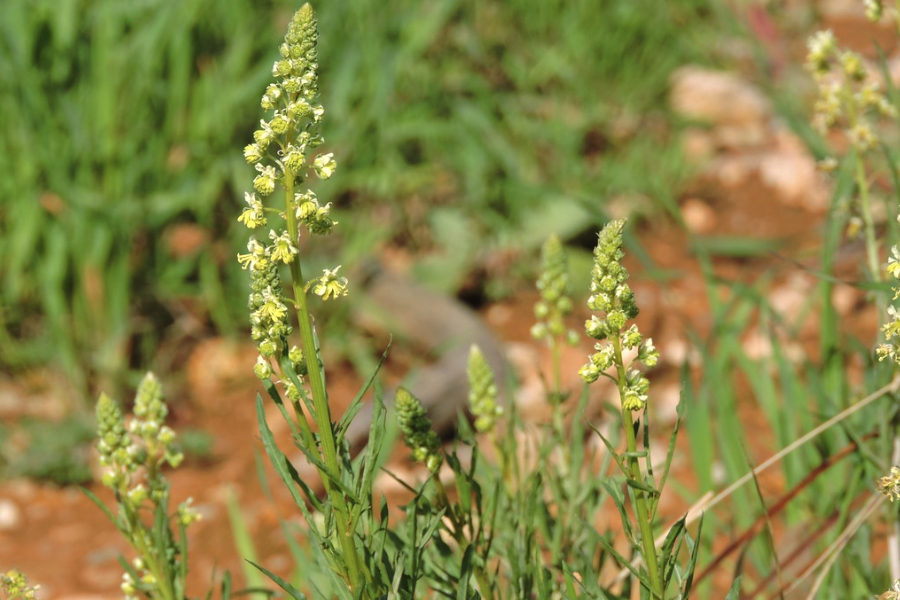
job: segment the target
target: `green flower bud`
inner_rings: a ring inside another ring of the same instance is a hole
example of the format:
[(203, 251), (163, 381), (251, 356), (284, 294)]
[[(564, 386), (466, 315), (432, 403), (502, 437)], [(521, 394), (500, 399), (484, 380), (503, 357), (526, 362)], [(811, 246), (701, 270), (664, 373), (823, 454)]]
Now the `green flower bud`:
[(277, 135), (282, 136), (286, 133), (291, 125), (291, 122), (288, 117), (284, 114), (276, 112), (270, 123), (271, 128)]
[(254, 374), (261, 380), (267, 380), (272, 377), (273, 371), (270, 363), (261, 356), (258, 356), (256, 363), (254, 366)]
[(300, 172), (304, 166), (306, 157), (303, 153), (296, 149), (291, 149), (288, 153), (284, 161), (285, 167), (294, 173)]
[(243, 154), (246, 161), (250, 164), (254, 164), (260, 161), (263, 156), (263, 152), (259, 145), (256, 143), (245, 145)]
[(631, 349), (637, 347), (641, 342), (643, 338), (638, 330), (636, 325), (632, 325), (628, 330), (624, 332), (622, 338), (625, 348)]
[(276, 342), (270, 339), (264, 339), (258, 346), (258, 350), (261, 356), (267, 358), (271, 358), (275, 356), (277, 350), (277, 346)]
[(333, 159), (333, 153), (327, 153), (329, 154), (319, 155), (314, 159), (313, 166), (320, 179), (327, 179), (332, 176), (336, 167), (336, 163)]
[(580, 377), (588, 384), (595, 382), (599, 377), (602, 371), (595, 366), (591, 361), (581, 367), (578, 372)]
[(595, 315), (585, 322), (585, 329), (588, 336), (595, 339), (600, 340), (606, 339), (608, 335), (609, 329), (608, 325), (605, 319), (600, 319)]
[(271, 195), (274, 191), (277, 178), (277, 174), (274, 167), (270, 166), (264, 166), (260, 164), (256, 164), (256, 170), (260, 173), (254, 178), (253, 183), (254, 189), (264, 196)]

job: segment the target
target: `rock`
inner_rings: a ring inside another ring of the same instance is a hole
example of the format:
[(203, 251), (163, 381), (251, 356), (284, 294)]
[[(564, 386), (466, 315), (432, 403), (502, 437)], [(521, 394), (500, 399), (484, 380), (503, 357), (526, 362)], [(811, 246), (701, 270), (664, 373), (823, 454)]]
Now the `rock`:
[(0, 531), (11, 531), (18, 528), (22, 521), (22, 514), (20, 509), (12, 500), (6, 499), (0, 499)]
[(714, 210), (705, 202), (698, 198), (693, 197), (687, 199), (681, 206), (682, 217), (688, 230), (692, 233), (697, 234), (704, 234), (712, 232), (715, 228), (717, 224), (717, 218)]
[(675, 71), (671, 78), (670, 103), (674, 111), (684, 118), (705, 122), (713, 125), (748, 126), (757, 126), (770, 120), (772, 109), (770, 102), (756, 87), (733, 74), (694, 66), (685, 66)]

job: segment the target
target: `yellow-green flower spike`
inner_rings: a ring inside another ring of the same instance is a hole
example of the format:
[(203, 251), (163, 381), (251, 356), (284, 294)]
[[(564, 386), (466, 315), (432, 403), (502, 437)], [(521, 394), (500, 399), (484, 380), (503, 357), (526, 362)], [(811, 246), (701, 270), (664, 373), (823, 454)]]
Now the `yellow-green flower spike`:
[[(592, 316), (584, 325), (587, 335), (597, 340), (594, 353), (579, 371), (579, 375), (588, 383), (593, 383), (603, 374), (619, 383), (623, 409), (627, 411), (640, 411), (644, 409), (648, 400), (649, 382), (634, 366), (641, 363), (647, 369), (655, 367), (659, 360), (659, 353), (650, 338), (644, 338), (634, 323), (626, 328), (627, 321), (636, 317), (639, 311), (632, 291), (626, 282), (629, 276), (621, 261), (624, 256), (623, 241), (624, 220), (611, 221), (601, 232), (594, 254), (591, 290), (592, 294), (588, 301), (588, 308), (604, 314)], [(623, 363), (622, 350), (637, 350), (637, 355), (628, 366)], [(616, 378), (606, 372), (614, 367), (621, 376)]]
[(406, 444), (411, 449), (414, 460), (425, 463), (432, 473), (438, 470), (443, 460), (440, 441), (437, 435), (432, 429), (431, 422), (420, 402), (406, 388), (400, 387), (396, 390), (395, 401), (398, 423)]
[(469, 397), (470, 410), (475, 417), (475, 427), (477, 431), (484, 433), (492, 431), (498, 419), (503, 414), (503, 408), (497, 403), (498, 393), (494, 375), (483, 354), (478, 347), (473, 345), (470, 351), (467, 370), (468, 380), (470, 388)]

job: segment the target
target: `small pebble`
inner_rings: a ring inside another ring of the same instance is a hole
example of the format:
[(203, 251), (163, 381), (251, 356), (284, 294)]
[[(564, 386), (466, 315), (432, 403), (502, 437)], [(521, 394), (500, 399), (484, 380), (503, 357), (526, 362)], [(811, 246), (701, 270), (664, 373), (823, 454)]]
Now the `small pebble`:
[(21, 510), (18, 507), (13, 501), (6, 499), (0, 499), (0, 531), (10, 531), (16, 529), (20, 525), (22, 518)]

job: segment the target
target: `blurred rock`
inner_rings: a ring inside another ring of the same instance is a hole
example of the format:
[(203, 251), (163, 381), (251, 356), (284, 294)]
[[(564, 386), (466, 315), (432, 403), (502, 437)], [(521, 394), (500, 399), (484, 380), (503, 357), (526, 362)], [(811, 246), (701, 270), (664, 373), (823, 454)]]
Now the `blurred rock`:
[(836, 311), (840, 316), (845, 317), (849, 315), (851, 311), (857, 307), (861, 300), (864, 301), (864, 293), (851, 286), (843, 284), (836, 284), (831, 291), (832, 303)]
[(816, 284), (812, 275), (801, 271), (796, 271), (791, 274), (786, 282), (773, 288), (768, 295), (769, 303), (773, 310), (788, 323), (795, 324), (807, 304)]
[(684, 118), (705, 122), (717, 126), (721, 125), (757, 127), (770, 119), (772, 112), (771, 103), (756, 87), (733, 74), (694, 66), (685, 66), (675, 71), (671, 78), (670, 102), (674, 111)]
[(257, 381), (253, 374), (252, 369), (257, 357), (257, 351), (251, 343), (237, 343), (221, 338), (210, 338), (197, 345), (188, 362), (187, 375), (192, 401), (204, 409), (212, 411), (222, 410), (221, 401), (225, 392), (234, 393), (236, 388), (251, 391), (256, 388)]
[(709, 233), (715, 229), (717, 222), (715, 211), (705, 202), (698, 198), (693, 197), (688, 199), (681, 205), (681, 214), (687, 228), (691, 233), (698, 234), (704, 234)]
[(802, 141), (795, 134), (778, 129), (775, 133), (775, 149), (761, 157), (759, 168), (762, 181), (778, 193), (780, 200), (787, 205), (801, 207), (813, 212), (821, 212), (827, 209), (831, 193), (813, 158)]
[(701, 163), (707, 160), (713, 156), (716, 149), (716, 145), (713, 132), (697, 127), (689, 127), (682, 132), (681, 137), (682, 150), (687, 160), (692, 163)]
[(0, 499), (0, 531), (11, 531), (17, 529), (20, 525), (22, 521), (22, 513), (16, 503), (8, 499)]

